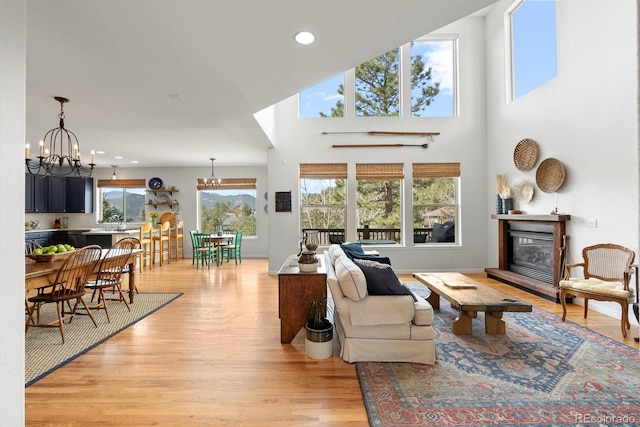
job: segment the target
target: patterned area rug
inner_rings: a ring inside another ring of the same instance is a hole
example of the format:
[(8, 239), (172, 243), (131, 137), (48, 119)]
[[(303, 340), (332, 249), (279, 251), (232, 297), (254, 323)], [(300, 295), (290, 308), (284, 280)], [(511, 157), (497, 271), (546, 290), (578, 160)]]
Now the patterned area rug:
[[(103, 342), (119, 332), (141, 320), (179, 297), (181, 293), (140, 293), (135, 295), (134, 303), (130, 304), (131, 312), (127, 311), (125, 305), (116, 301), (108, 302), (111, 322), (107, 323), (104, 311), (91, 311), (99, 327), (95, 327), (87, 315), (76, 315), (71, 324), (65, 323), (65, 344), (62, 344), (61, 336), (58, 328), (30, 328), (25, 337), (25, 387), (29, 386), (58, 368)], [(47, 304), (41, 308), (41, 319), (56, 318), (55, 304)]]
[[(451, 326), (458, 312), (441, 300), (441, 311), (436, 313), (434, 324), (438, 360), (435, 366), (401, 363), (360, 362), (356, 367), (369, 419), (372, 426), (517, 426), (636, 426), (640, 424), (640, 355), (637, 348), (631, 348), (570, 322), (562, 322), (560, 317), (534, 307), (533, 313), (504, 313), (507, 335), (487, 335), (484, 331), (484, 315), (480, 312), (474, 322), (473, 335), (452, 335)], [(410, 284), (412, 290), (425, 297), (425, 287)]]

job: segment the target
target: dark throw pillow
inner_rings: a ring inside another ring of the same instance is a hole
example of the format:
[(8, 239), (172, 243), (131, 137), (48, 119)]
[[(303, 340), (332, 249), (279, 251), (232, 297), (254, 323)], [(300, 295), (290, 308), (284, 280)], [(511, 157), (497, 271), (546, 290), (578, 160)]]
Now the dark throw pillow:
[(347, 252), (347, 251), (355, 253), (364, 254), (364, 251), (361, 244), (359, 243), (342, 243), (341, 246), (344, 251)]
[(389, 257), (383, 257), (376, 255), (371, 255), (354, 253), (350, 252), (348, 254), (345, 250), (345, 254), (351, 259), (355, 261), (356, 260), (362, 260), (373, 261), (390, 266), (391, 262)]
[(354, 263), (361, 269), (365, 277), (367, 284), (367, 290), (369, 295), (410, 295), (416, 302), (417, 300), (408, 288), (401, 283), (393, 269), (389, 265), (369, 260), (353, 259)]

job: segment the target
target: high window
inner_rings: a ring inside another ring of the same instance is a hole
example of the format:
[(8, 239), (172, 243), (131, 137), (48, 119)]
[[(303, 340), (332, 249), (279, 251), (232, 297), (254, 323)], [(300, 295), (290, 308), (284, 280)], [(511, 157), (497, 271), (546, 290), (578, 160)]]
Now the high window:
[(556, 27), (556, 1), (538, 1), (526, 0), (515, 3), (509, 14), (510, 19), (511, 43), (512, 83), (513, 99), (517, 99), (557, 76)]
[(460, 163), (418, 163), (412, 165), (413, 187), (413, 244), (450, 243), (458, 243), (458, 236), (456, 232), (456, 226), (459, 216), (458, 193), (460, 170)]
[(399, 55), (400, 49), (395, 49), (357, 66), (355, 70), (355, 117), (399, 117), (400, 109), (400, 60)]
[[(304, 91), (299, 94), (299, 118), (321, 117), (453, 117), (456, 111), (456, 51), (457, 39), (453, 37), (435, 37), (427, 36), (381, 55), (359, 65), (351, 72), (341, 74)], [(351, 80), (351, 86), (356, 90), (349, 92), (345, 91), (345, 80), (348, 76)], [(350, 109), (345, 107), (351, 105)]]
[(440, 40), (422, 39), (411, 43), (411, 117), (451, 117), (455, 115), (456, 71), (456, 40), (448, 38)]
[(97, 185), (98, 189), (98, 197), (101, 202), (98, 208), (98, 221), (101, 223), (145, 223), (145, 180), (134, 180), (99, 180)]
[(300, 178), (301, 214), (301, 232), (300, 237), (304, 236), (304, 231), (309, 229), (320, 230), (320, 244), (341, 243), (345, 241), (346, 221), (346, 190), (347, 164), (300, 164), (299, 174)]
[(356, 164), (356, 185), (357, 233), (358, 239), (374, 240), (380, 243), (401, 243), (402, 229), (402, 184), (404, 176), (402, 164)]
[(232, 231), (243, 231), (244, 236), (256, 236), (256, 178), (226, 178), (221, 180), (219, 185), (214, 188), (208, 188), (201, 184), (197, 186), (198, 192), (199, 214), (198, 220), (199, 224), (199, 231), (206, 233), (212, 233), (225, 230)]
[(337, 75), (319, 84), (299, 93), (299, 114), (301, 118), (326, 117), (344, 117), (344, 72)]

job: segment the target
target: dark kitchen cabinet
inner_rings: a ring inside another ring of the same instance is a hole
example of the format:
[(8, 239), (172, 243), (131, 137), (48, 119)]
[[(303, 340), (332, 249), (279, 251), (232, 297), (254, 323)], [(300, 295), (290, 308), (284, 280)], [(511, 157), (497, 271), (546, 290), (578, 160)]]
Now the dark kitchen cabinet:
[(36, 213), (43, 213), (48, 211), (48, 180), (46, 176), (26, 174), (25, 177), (25, 212)]
[(29, 174), (25, 174), (25, 212), (34, 212), (34, 187), (33, 189), (34, 176)]
[(75, 177), (73, 178), (67, 178), (66, 185), (66, 208), (68, 213), (93, 213), (93, 178), (85, 178)]
[(66, 190), (67, 178), (49, 177), (49, 184), (48, 207), (48, 212), (57, 213), (63, 213), (67, 212), (66, 206), (67, 202)]
[(48, 246), (52, 243), (52, 238), (53, 232), (47, 231), (34, 231), (30, 232), (25, 232), (25, 240), (31, 240), (35, 241), (43, 247)]
[(49, 176), (25, 174), (25, 212), (30, 213), (93, 213), (93, 178), (70, 177), (66, 178), (53, 177)]

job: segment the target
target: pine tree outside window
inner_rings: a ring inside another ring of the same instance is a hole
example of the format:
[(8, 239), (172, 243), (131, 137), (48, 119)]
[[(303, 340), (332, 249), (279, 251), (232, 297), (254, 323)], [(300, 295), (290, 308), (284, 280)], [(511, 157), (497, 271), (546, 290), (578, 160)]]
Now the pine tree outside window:
[(356, 164), (356, 193), (357, 227), (358, 239), (388, 241), (402, 244), (402, 214), (403, 210), (402, 187), (404, 177), (403, 164)]

